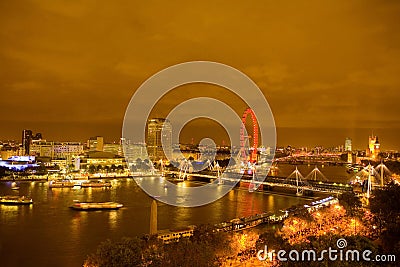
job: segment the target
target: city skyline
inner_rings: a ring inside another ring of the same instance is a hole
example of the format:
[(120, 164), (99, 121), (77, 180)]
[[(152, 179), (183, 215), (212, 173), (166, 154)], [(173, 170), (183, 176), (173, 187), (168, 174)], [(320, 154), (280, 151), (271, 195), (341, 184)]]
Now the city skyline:
[[(16, 139), (0, 139), (0, 142), (15, 142), (20, 145), (23, 150), (27, 151), (26, 131), (30, 137), (29, 142), (32, 142), (32, 140), (48, 142), (59, 142), (63, 143), (74, 142), (79, 142), (86, 145), (89, 148), (98, 146), (99, 139), (101, 148), (105, 144), (122, 144), (126, 138), (121, 137), (117, 140), (113, 140), (103, 136), (97, 135), (94, 137), (88, 137), (83, 140), (74, 140), (70, 139), (56, 140), (51, 140), (44, 138), (42, 140), (42, 133), (38, 132), (34, 135), (32, 129), (22, 129), (22, 140)], [(323, 147), (327, 149), (341, 148), (345, 151), (362, 151), (364, 150), (371, 151), (371, 138), (382, 140), (372, 131), (370, 135), (368, 135), (368, 142), (364, 142), (364, 140), (356, 140), (356, 144), (362, 143), (361, 146), (354, 145), (354, 140), (347, 135), (341, 142), (329, 146), (325, 146), (318, 142), (310, 145), (294, 145), (289, 143), (287, 144), (277, 144), (277, 148), (287, 147), (300, 148), (307, 148), (311, 149), (317, 147)], [(162, 126), (155, 128), (154, 133), (158, 133), (156, 138), (155, 136), (144, 142), (129, 140), (129, 142), (146, 145), (148, 150), (152, 151), (157, 144), (161, 142), (160, 135)], [(186, 142), (181, 140), (177, 143), (172, 142), (173, 145), (181, 144), (194, 145), (200, 145), (201, 139), (196, 139), (192, 138)], [(227, 142), (221, 139), (221, 143), (216, 143), (217, 146), (232, 146)], [(156, 121), (166, 121), (162, 118), (151, 118), (148, 123), (153, 123)], [(168, 133), (170, 134), (173, 129), (172, 125), (168, 120)], [(386, 148), (381, 151), (399, 151), (391, 148)], [(152, 135), (147, 127), (147, 136)], [(261, 142), (258, 147), (262, 147), (264, 146)], [(155, 154), (155, 151), (149, 153)], [(95, 149), (99, 151), (103, 149)], [(363, 139), (365, 139), (363, 135)], [(166, 140), (170, 140), (170, 138)]]
[[(192, 60), (210, 60), (230, 65), (246, 73), (260, 88), (271, 106), (278, 132), (278, 144), (299, 146), (316, 144), (330, 146), (341, 143), (345, 137), (352, 137), (355, 147), (364, 148), (365, 137), (373, 130), (382, 137), (384, 149), (400, 149), (400, 142), (395, 136), (400, 127), (400, 111), (398, 106), (400, 78), (398, 23), (399, 3), (391, 1), (379, 2), (300, 2), (288, 4), (258, 1), (250, 5), (243, 3), (227, 6), (215, 6), (205, 2), (194, 5), (165, 3), (151, 4), (126, 3), (122, 6), (105, 3), (87, 2), (83, 4), (68, 3), (58, 4), (51, 1), (26, 1), (24, 5), (12, 2), (1, 3), (0, 56), (3, 63), (0, 77), (2, 138), (9, 139), (19, 136), (21, 129), (35, 129), (39, 132), (46, 132), (47, 139), (68, 140), (83, 140), (89, 136), (101, 135), (115, 141), (120, 137), (124, 113), (130, 98), (141, 83), (155, 73), (171, 65)], [(153, 111), (152, 117), (166, 117), (169, 111), (184, 100), (200, 96), (209, 96), (225, 102), (240, 116), (247, 106), (237, 97), (214, 85), (193, 84), (180, 87), (163, 97)], [(183, 138), (188, 141), (200, 138), (203, 131), (212, 123), (204, 121), (193, 122)], [(226, 140), (221, 129), (215, 128), (215, 140)], [(252, 15), (242, 18), (243, 13)], [(292, 136), (297, 130), (299, 136)]]

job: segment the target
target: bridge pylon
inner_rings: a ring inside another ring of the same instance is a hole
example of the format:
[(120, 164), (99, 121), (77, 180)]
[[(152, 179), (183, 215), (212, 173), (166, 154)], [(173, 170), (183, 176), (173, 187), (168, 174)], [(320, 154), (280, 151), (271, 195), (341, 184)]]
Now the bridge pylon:
[(317, 166), (315, 166), (315, 168), (304, 178), (307, 180), (312, 180), (317, 181), (318, 176), (322, 177), (323, 180), (328, 181), (328, 180), (323, 173), (319, 170)]
[(293, 179), (293, 177), (296, 181), (296, 195), (298, 196), (302, 196), (303, 194), (303, 186), (301, 186), (301, 184), (305, 184), (304, 179), (304, 178), (296, 166), (295, 170), (285, 179)]
[(384, 185), (384, 179), (385, 173), (389, 175), (391, 175), (391, 174), (390, 170), (386, 167), (382, 160), (380, 164), (375, 167), (375, 169), (380, 175), (380, 184), (382, 188)]

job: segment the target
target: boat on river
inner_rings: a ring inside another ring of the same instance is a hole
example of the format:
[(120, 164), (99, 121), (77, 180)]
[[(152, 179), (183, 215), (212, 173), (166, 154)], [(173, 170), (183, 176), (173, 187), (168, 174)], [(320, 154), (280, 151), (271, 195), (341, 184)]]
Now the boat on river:
[(112, 187), (111, 182), (98, 180), (91, 181), (93, 180), (81, 183), (81, 187), (85, 188), (86, 187)]
[(75, 186), (79, 186), (80, 185), (70, 180), (54, 180), (49, 182), (49, 188), (71, 188)]
[(16, 182), (12, 182), (11, 187), (12, 190), (19, 190), (20, 187), (18, 186)]
[(0, 204), (5, 205), (29, 205), (33, 204), (33, 200), (24, 196), (1, 196), (0, 199)]
[(71, 209), (83, 211), (98, 210), (115, 210), (119, 209), (123, 207), (123, 204), (114, 202), (78, 202), (69, 207), (71, 208)]

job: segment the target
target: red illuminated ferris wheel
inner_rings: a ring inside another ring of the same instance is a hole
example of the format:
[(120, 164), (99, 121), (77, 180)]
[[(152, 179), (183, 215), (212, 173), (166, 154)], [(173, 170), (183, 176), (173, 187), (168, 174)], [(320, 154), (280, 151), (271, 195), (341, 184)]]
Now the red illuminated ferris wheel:
[[(258, 137), (258, 123), (255, 114), (251, 108), (247, 108), (244, 112), (242, 118), (242, 122), (240, 132), (240, 143), (242, 154), (242, 159), (244, 159), (244, 161), (247, 161), (247, 156), (245, 148), (246, 138), (248, 138), (249, 140), (249, 146), (250, 144), (250, 139), (253, 139), (252, 140), (252, 144), (250, 154), (250, 162), (252, 163), (256, 161), (257, 159)], [(245, 136), (245, 126), (248, 114), (249, 115), (251, 116), (252, 124), (252, 135)]]

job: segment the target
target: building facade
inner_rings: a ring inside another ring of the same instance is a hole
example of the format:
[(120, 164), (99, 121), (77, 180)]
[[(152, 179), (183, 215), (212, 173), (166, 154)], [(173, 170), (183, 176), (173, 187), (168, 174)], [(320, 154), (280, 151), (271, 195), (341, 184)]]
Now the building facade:
[(146, 144), (144, 143), (132, 143), (134, 144), (129, 144), (125, 145), (125, 149), (124, 152), (125, 157), (129, 159), (130, 162), (134, 162), (138, 159), (139, 159), (143, 160), (148, 158), (147, 150), (146, 148)]
[(351, 152), (352, 150), (352, 139), (348, 138), (346, 138), (345, 141), (344, 150), (347, 152)]
[(168, 120), (160, 118), (155, 118), (149, 120), (147, 124), (147, 142), (146, 142), (148, 154), (151, 161), (165, 160), (172, 157), (172, 128), (171, 124)]
[(25, 155), (29, 155), (30, 151), (30, 144), (32, 137), (32, 131), (26, 129), (22, 131), (22, 148), (23, 148), (25, 152), (24, 153)]
[(121, 156), (123, 156), (123, 149), (121, 144), (104, 144), (103, 147), (103, 151), (106, 152)]
[(368, 147), (366, 151), (366, 156), (371, 158), (373, 159), (377, 159), (380, 152), (380, 144), (378, 138), (378, 136), (371, 135), (370, 137), (369, 135), (369, 140)]
[(30, 147), (30, 155), (33, 155), (43, 157), (48, 157), (52, 159), (63, 159), (72, 160), (72, 158), (81, 154), (84, 152), (82, 143), (76, 142), (60, 142), (38, 141), (33, 141)]
[(113, 154), (114, 153), (95, 151), (91, 151), (93, 152), (88, 152), (79, 158), (79, 168), (89, 170), (94, 168), (97, 170), (101, 169), (104, 170), (108, 168), (114, 168), (118, 167), (118, 168), (122, 169), (126, 168), (126, 164), (125, 159), (124, 157)]
[(30, 155), (30, 151), (31, 145), (33, 140), (42, 140), (42, 134), (40, 133), (33, 134), (32, 130), (24, 129), (22, 132), (22, 148), (24, 152), (24, 155)]
[(95, 137), (90, 137), (88, 141), (87, 142), (87, 146), (90, 152), (91, 151), (103, 151), (104, 147), (104, 140), (102, 136), (97, 136)]

